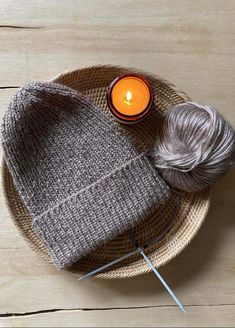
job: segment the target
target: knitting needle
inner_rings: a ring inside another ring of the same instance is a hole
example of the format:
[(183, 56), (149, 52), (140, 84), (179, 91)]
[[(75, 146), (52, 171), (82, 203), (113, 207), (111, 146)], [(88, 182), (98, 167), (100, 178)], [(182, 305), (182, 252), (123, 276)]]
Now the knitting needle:
[(110, 262), (88, 273), (81, 276), (78, 280), (79, 281), (86, 279), (108, 268), (124, 260), (137, 253), (138, 253), (138, 249), (136, 249), (132, 251)]
[(157, 270), (153, 264), (140, 247), (137, 248), (139, 252), (155, 274), (163, 285), (167, 290), (175, 302), (184, 313), (186, 313), (186, 312), (183, 306), (174, 293), (163, 278)]
[[(88, 273), (81, 276), (78, 280), (79, 281), (86, 279), (96, 274), (101, 272), (106, 269), (122, 261), (139, 252), (137, 247), (136, 249), (112, 261)], [(173, 219), (170, 225), (165, 228), (161, 234), (156, 238), (155, 238), (148, 243), (148, 244), (143, 247), (146, 248), (153, 245), (161, 240), (161, 239), (172, 227), (175, 222), (175, 218), (176, 218), (178, 211), (180, 199), (178, 194), (176, 198), (176, 203), (175, 205), (176, 209), (174, 213)], [(135, 245), (131, 239), (130, 240), (134, 247)]]
[(163, 278), (160, 274), (156, 269), (153, 264), (145, 254), (141, 248), (139, 246), (138, 248), (131, 252), (112, 261), (105, 265), (86, 274), (81, 276), (78, 280), (79, 281), (86, 279), (96, 274), (125, 259), (139, 252), (150, 267), (167, 290), (172, 297), (173, 299), (180, 308), (184, 313), (186, 312), (183, 306), (179, 300), (177, 298), (171, 289), (167, 284)]

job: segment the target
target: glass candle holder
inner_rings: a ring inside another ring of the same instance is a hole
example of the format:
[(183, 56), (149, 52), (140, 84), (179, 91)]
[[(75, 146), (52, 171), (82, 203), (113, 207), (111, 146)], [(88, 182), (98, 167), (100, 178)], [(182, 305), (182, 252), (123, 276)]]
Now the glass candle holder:
[(107, 101), (111, 112), (116, 119), (122, 123), (129, 124), (133, 124), (139, 122), (145, 118), (149, 113), (151, 109), (153, 102), (154, 97), (152, 88), (146, 79), (142, 76), (138, 74), (126, 74), (116, 78), (110, 85), (107, 92)]

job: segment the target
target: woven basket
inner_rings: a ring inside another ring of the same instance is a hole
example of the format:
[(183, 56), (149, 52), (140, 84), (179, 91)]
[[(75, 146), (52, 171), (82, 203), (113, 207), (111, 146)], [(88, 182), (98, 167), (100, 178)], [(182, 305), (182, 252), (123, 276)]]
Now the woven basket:
[[(131, 72), (142, 74), (147, 78), (154, 91), (155, 111), (142, 123), (129, 127), (125, 127), (130, 137), (137, 148), (148, 150), (151, 146), (155, 136), (159, 122), (159, 116), (171, 106), (177, 104), (190, 100), (183, 92), (179, 90), (173, 85), (157, 76), (145, 73), (137, 69), (112, 66), (93, 66), (91, 67), (83, 68), (61, 74), (52, 80), (78, 90), (83, 93), (91, 99), (95, 105), (102, 109), (108, 116), (111, 115), (107, 106), (106, 97), (106, 91), (108, 86), (117, 76)], [(166, 263), (182, 251), (195, 235), (202, 223), (207, 213), (210, 202), (210, 190), (206, 190), (198, 193), (182, 193), (180, 197), (180, 203), (175, 223), (161, 241), (146, 250), (146, 254), (148, 255), (155, 266), (158, 267)], [(35, 251), (46, 260), (52, 262), (43, 243), (32, 229), (31, 224), (31, 218), (14, 187), (12, 179), (5, 162), (3, 162), (3, 181), (5, 198), (13, 220), (23, 236)], [(76, 263), (68, 270), (81, 273), (87, 272), (111, 261), (133, 249), (128, 237), (127, 232), (112, 240)], [(161, 233), (169, 224), (175, 211), (175, 194), (173, 191), (171, 199), (150, 218), (141, 222), (132, 232), (133, 237), (140, 245), (146, 243)], [(108, 270), (95, 276), (101, 278), (124, 278), (136, 276), (151, 271), (139, 254), (136, 254)]]

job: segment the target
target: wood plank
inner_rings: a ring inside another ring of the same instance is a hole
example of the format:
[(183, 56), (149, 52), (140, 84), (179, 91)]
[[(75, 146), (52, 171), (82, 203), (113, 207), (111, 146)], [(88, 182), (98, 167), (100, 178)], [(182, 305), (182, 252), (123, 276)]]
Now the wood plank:
[[(58, 1), (40, 1), (33, 5), (30, 1), (8, 1), (1, 7), (0, 20), (0, 40), (1, 44), (0, 57), (0, 86), (13, 85), (20, 85), (32, 80), (39, 79), (43, 80), (48, 79), (62, 71), (84, 65), (103, 63), (130, 65), (145, 69), (159, 74), (175, 83), (191, 95), (193, 99), (215, 105), (235, 124), (235, 120), (231, 110), (233, 106), (233, 92), (235, 84), (233, 70), (235, 60), (234, 33), (235, 23), (233, 17), (235, 6), (235, 1), (208, 1), (206, 5), (203, 0), (197, 2), (184, 0), (164, 2), (160, 1), (149, 1), (147, 7), (144, 1), (136, 1), (134, 7), (130, 1), (117, 2), (113, 0), (104, 5), (102, 1), (98, 1), (95, 7), (90, 1), (67, 1), (65, 10)], [(29, 25), (41, 26), (41, 29), (22, 29), (3, 27), (14, 23), (18, 26)], [(10, 11), (13, 4), (15, 9)]]
[(4, 327), (78, 327), (225, 327), (234, 327), (235, 323), (235, 305), (230, 305), (212, 306), (190, 306), (186, 307), (187, 314), (183, 314), (175, 307), (156, 307), (150, 308), (128, 309), (93, 310), (88, 310), (58, 311), (54, 313), (46, 313), (21, 316), (0, 319), (0, 324)]
[[(0, 7), (0, 121), (12, 95), (17, 90), (7, 88), (21, 85), (32, 80), (47, 80), (62, 71), (85, 65), (108, 63), (129, 66), (135, 66), (160, 75), (171, 81), (190, 95), (193, 100), (215, 105), (226, 118), (235, 126), (234, 95), (235, 42), (234, 38), (235, 22), (234, 17), (235, 1), (225, 0), (177, 0), (160, 0), (138, 1), (114, 0), (107, 1), (67, 0), (66, 5), (60, 1), (5, 0)], [(6, 210), (1, 192), (0, 199), (0, 315), (15, 313), (21, 316), (0, 318), (0, 326), (108, 326), (231, 326), (235, 325), (234, 313), (235, 289), (234, 215), (235, 211), (234, 196), (235, 172), (233, 171), (219, 182), (215, 188), (212, 207), (205, 223), (199, 233), (186, 250), (160, 271), (186, 306), (188, 313), (183, 317), (154, 276), (150, 275), (127, 280), (104, 281), (93, 279), (78, 283), (76, 274), (56, 271), (54, 267), (46, 263), (33, 252), (19, 235)], [(46, 311), (46, 313), (26, 315), (21, 314), (40, 311)], [(47, 312), (55, 309), (66, 310), (52, 313)]]
[[(227, 21), (230, 25), (233, 21), (233, 14), (232, 9), (234, 5), (234, 0), (210, 0), (206, 2), (202, 0), (195, 2), (192, 0), (178, 0), (176, 5), (175, 0), (148, 0), (148, 3), (144, 0), (136, 0), (134, 6), (132, 0), (120, 0), (117, 2), (113, 0), (106, 2), (102, 0), (91, 1), (83, 0), (66, 0), (66, 6), (61, 5), (61, 0), (42, 0), (34, 3), (30, 0), (5, 0), (0, 9), (1, 25), (12, 26), (41, 27), (58, 25), (62, 26), (66, 25), (75, 26), (84, 23), (91, 25), (125, 25), (129, 27), (130, 25), (137, 26), (142, 25), (155, 26), (159, 17), (166, 22), (170, 19), (171, 25), (175, 17), (181, 20), (195, 21), (198, 25), (204, 17), (208, 20)], [(217, 11), (217, 15), (213, 14)]]

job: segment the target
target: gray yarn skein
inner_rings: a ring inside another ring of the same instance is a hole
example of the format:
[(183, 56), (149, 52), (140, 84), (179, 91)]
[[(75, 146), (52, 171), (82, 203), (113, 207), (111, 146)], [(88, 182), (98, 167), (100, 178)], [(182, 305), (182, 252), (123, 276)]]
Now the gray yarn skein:
[(234, 163), (235, 157), (235, 132), (231, 125), (214, 109), (211, 107), (191, 102), (187, 102), (176, 106), (168, 110), (164, 118), (156, 145), (151, 155), (155, 165), (159, 170), (165, 181), (169, 183), (172, 187), (189, 192), (198, 191), (213, 185), (219, 178), (225, 174)]

